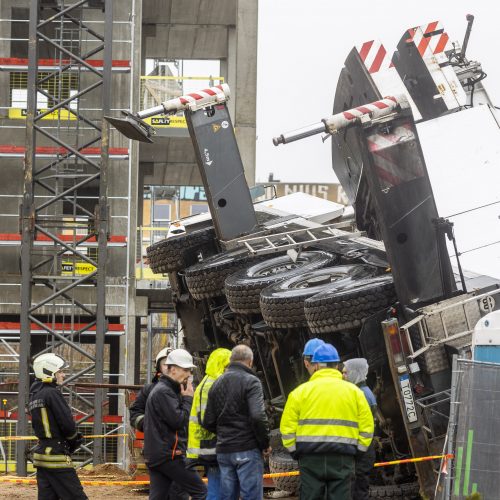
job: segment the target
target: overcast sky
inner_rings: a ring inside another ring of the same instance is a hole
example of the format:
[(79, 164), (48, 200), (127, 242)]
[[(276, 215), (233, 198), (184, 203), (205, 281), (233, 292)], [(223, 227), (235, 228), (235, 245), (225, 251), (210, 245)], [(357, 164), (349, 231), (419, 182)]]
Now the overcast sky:
[[(331, 166), (331, 140), (322, 143), (319, 135), (287, 145), (272, 146), (272, 137), (317, 122), (331, 114), (337, 81), (345, 59), (352, 47), (369, 40), (381, 40), (388, 52), (393, 52), (403, 33), (410, 27), (441, 20), (452, 41), (463, 41), (466, 28), (466, 14), (473, 14), (475, 19), (467, 51), (467, 58), (480, 61), (488, 77), (483, 82), (494, 104), (500, 107), (500, 77), (498, 23), (500, 16), (500, 3), (483, 0), (470, 1), (456, 0), (405, 2), (390, 0), (369, 1), (299, 0), (264, 0), (259, 3), (257, 126), (257, 182), (266, 182), (270, 173), (283, 182), (296, 183), (328, 183), (337, 181)], [(500, 199), (500, 142), (497, 129), (493, 139), (482, 144), (471, 136), (480, 129), (467, 120), (446, 145), (434, 144), (434, 151), (454, 150), (440, 157), (439, 170), (443, 164), (464, 163), (463, 157), (468, 154), (478, 173), (467, 178), (461, 192), (456, 171), (438, 178), (430, 171), (435, 197), (441, 216), (446, 216)], [(490, 245), (500, 239), (500, 205), (496, 204), (491, 207), (453, 218), (460, 251), (465, 251), (461, 263), (468, 270), (500, 277), (500, 244)], [(425, 153), (429, 169), (436, 154)], [(468, 251), (482, 245), (489, 245), (484, 249)], [(429, 140), (422, 130), (421, 139)], [(476, 164), (482, 154), (482, 163)]]
[(483, 0), (470, 1), (456, 0), (405, 2), (390, 0), (369, 1), (299, 0), (264, 0), (259, 2), (257, 132), (257, 181), (266, 182), (271, 171), (276, 179), (291, 182), (334, 182), (336, 179), (331, 168), (330, 153), (331, 144), (330, 139), (323, 144), (319, 136), (286, 146), (273, 147), (272, 136), (317, 122), (331, 114), (337, 81), (345, 59), (352, 47), (365, 41), (379, 38), (389, 53), (393, 51), (406, 28), (438, 20), (442, 22), (451, 40), (463, 41), (466, 25), (465, 14), (474, 14), (475, 20), (467, 51), (468, 58), (479, 60), (488, 76), (484, 83), (494, 101), (500, 105), (500, 78), (498, 24), (500, 16), (500, 3)]

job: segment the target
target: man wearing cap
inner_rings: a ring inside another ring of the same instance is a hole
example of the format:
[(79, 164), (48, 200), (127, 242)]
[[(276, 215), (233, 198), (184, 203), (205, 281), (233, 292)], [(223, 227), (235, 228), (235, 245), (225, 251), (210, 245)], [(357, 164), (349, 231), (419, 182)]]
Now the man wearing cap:
[(374, 426), (373, 419), (369, 406), (363, 393), (358, 387), (342, 379), (342, 375), (337, 368), (340, 360), (337, 350), (330, 344), (323, 344), (315, 349), (311, 362), (312, 376), (308, 382), (302, 384), (289, 394), (282, 417), (280, 428), (284, 445), (293, 456), (298, 459), (301, 479), (300, 496), (301, 500), (351, 500), (351, 479), (354, 473), (354, 459), (358, 451), (365, 452), (372, 441)]
[(171, 485), (174, 480), (179, 487), (190, 494), (193, 500), (205, 500), (207, 493), (206, 488), (198, 474), (194, 471), (186, 468), (185, 459), (187, 440), (187, 431), (194, 390), (190, 378), (194, 366), (192, 357), (188, 352), (182, 349), (175, 349), (169, 353), (164, 362), (167, 366), (166, 373), (162, 374), (147, 400), (144, 421), (144, 456), (150, 475), (150, 500), (162, 500), (168, 497)]

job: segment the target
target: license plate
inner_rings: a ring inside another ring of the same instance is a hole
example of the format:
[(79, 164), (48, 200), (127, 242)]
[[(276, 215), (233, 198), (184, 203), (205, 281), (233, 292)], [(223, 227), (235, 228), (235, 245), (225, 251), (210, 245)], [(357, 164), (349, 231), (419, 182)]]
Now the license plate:
[(418, 419), (416, 408), (411, 387), (409, 378), (410, 377), (406, 374), (400, 377), (400, 383), (402, 394), (403, 401), (404, 403), (408, 421), (411, 423), (416, 422)]

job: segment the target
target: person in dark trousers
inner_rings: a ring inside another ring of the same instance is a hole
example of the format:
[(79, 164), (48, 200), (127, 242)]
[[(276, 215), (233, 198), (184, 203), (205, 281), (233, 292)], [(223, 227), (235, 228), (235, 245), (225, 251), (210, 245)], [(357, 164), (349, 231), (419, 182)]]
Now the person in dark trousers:
[(194, 366), (192, 356), (186, 351), (182, 349), (174, 349), (162, 362), (166, 367), (166, 374), (161, 376), (147, 399), (144, 421), (144, 457), (150, 473), (150, 500), (164, 500), (168, 498), (172, 483), (174, 480), (180, 488), (191, 495), (192, 500), (206, 500), (207, 490), (200, 477), (196, 472), (186, 467), (185, 458), (187, 443), (187, 431), (194, 390), (190, 378)]
[[(369, 499), (369, 477), (374, 465), (375, 457), (374, 441), (373, 439), (366, 452), (358, 452), (355, 458), (355, 476), (352, 487), (352, 496), (353, 500), (365, 500)], [(364, 358), (354, 358), (344, 362), (343, 373), (344, 379), (358, 386), (363, 392), (374, 417), (376, 414), (377, 404), (376, 399), (373, 393), (366, 383), (369, 367), (367, 360)]]
[(73, 466), (71, 455), (83, 441), (81, 434), (77, 433), (76, 428), (69, 405), (65, 400), (58, 386), (64, 382), (64, 374), (63, 370), (69, 366), (63, 358), (53, 353), (46, 353), (34, 358), (33, 367), (36, 380), (31, 387), (28, 407), (28, 411), (31, 415), (34, 432), (39, 441), (32, 454), (32, 461), (37, 470), (38, 500), (88, 500)]
[(211, 353), (207, 361), (205, 375), (196, 389), (194, 395), (194, 400), (191, 410), (188, 431), (188, 442), (187, 455), (188, 459), (194, 460), (203, 465), (205, 468), (208, 481), (208, 491), (207, 500), (219, 500), (220, 494), (220, 470), (217, 462), (215, 446), (216, 444), (216, 436), (205, 429), (201, 425), (206, 408), (208, 393), (213, 384), (224, 372), (230, 360), (231, 353), (228, 349), (222, 348), (218, 348)]
[(232, 351), (229, 365), (225, 373), (216, 380), (208, 394), (207, 405), (202, 425), (217, 436), (216, 445), (216, 453), (221, 475), (220, 500), (237, 500), (240, 496), (242, 500), (261, 500), (263, 496), (263, 454), (268, 455), (271, 451), (269, 444), (269, 424), (265, 410), (262, 384), (252, 370), (253, 360), (252, 350), (247, 345), (238, 345)]
[[(162, 363), (173, 349), (174, 348), (167, 347), (159, 351), (155, 359), (155, 374), (153, 377), (151, 382), (144, 385), (139, 392), (135, 400), (131, 405), (129, 409), (130, 419), (130, 423), (132, 427), (141, 432), (144, 432), (144, 419), (147, 400), (149, 395), (157, 383), (161, 375), (167, 375), (167, 365)], [(169, 498), (171, 500), (189, 500), (189, 495), (180, 489), (175, 482), (171, 486)]]
[(300, 473), (300, 500), (352, 500), (351, 483), (354, 474), (355, 458), (358, 451), (367, 451), (373, 436), (373, 418), (363, 393), (359, 388), (342, 379), (342, 374), (337, 368), (340, 360), (337, 350), (330, 344), (323, 344), (316, 349), (311, 360), (313, 372), (309, 381), (300, 385), (289, 394), (280, 423), (283, 444), (292, 456), (298, 460)]

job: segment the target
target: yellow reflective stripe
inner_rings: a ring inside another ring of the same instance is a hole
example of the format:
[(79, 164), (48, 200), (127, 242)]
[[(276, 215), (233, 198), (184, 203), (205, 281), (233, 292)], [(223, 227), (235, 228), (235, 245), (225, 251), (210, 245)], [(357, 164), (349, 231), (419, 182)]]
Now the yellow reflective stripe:
[(282, 434), (282, 440), (287, 440), (294, 439), (296, 438), (296, 434)]
[(189, 421), (197, 424), (198, 422), (198, 417), (195, 415), (190, 415), (189, 420)]
[(297, 422), (300, 426), (307, 425), (333, 425), (349, 427), (357, 428), (359, 427), (358, 422), (349, 420), (338, 419), (324, 418), (312, 418), (310, 419), (301, 419)]
[(33, 465), (36, 467), (48, 468), (52, 469), (65, 468), (73, 468), (73, 464), (71, 461), (63, 463), (62, 462), (58, 463), (40, 461), (33, 459)]
[(207, 448), (187, 448), (187, 453), (194, 455), (215, 455), (216, 453), (216, 449), (214, 448), (209, 449)]
[(359, 432), (359, 435), (362, 437), (371, 439), (372, 437), (373, 439), (373, 433), (361, 432)]
[(52, 462), (63, 461), (67, 462), (66, 461), (71, 458), (67, 455), (62, 454), (58, 455), (43, 454), (37, 453), (33, 453), (33, 458), (39, 460), (49, 461)]
[(320, 436), (312, 435), (314, 436), (298, 435), (296, 441), (299, 442), (328, 442), (346, 444), (350, 444), (356, 446), (358, 445), (358, 440), (353, 438), (344, 437), (338, 436)]
[(41, 416), (46, 438), (52, 438), (48, 416), (46, 407), (42, 407), (41, 409), (40, 407), (41, 412)]
[(46, 446), (45, 451), (46, 454), (50, 454), (52, 450), (52, 447), (47, 447)]
[(365, 445), (358, 444), (357, 448), (359, 448), (357, 449), (363, 452), (366, 452), (368, 450), (368, 446), (363, 446)]
[(285, 446), (286, 449), (291, 453), (295, 451), (296, 451), (296, 447), (295, 444), (290, 446)]

